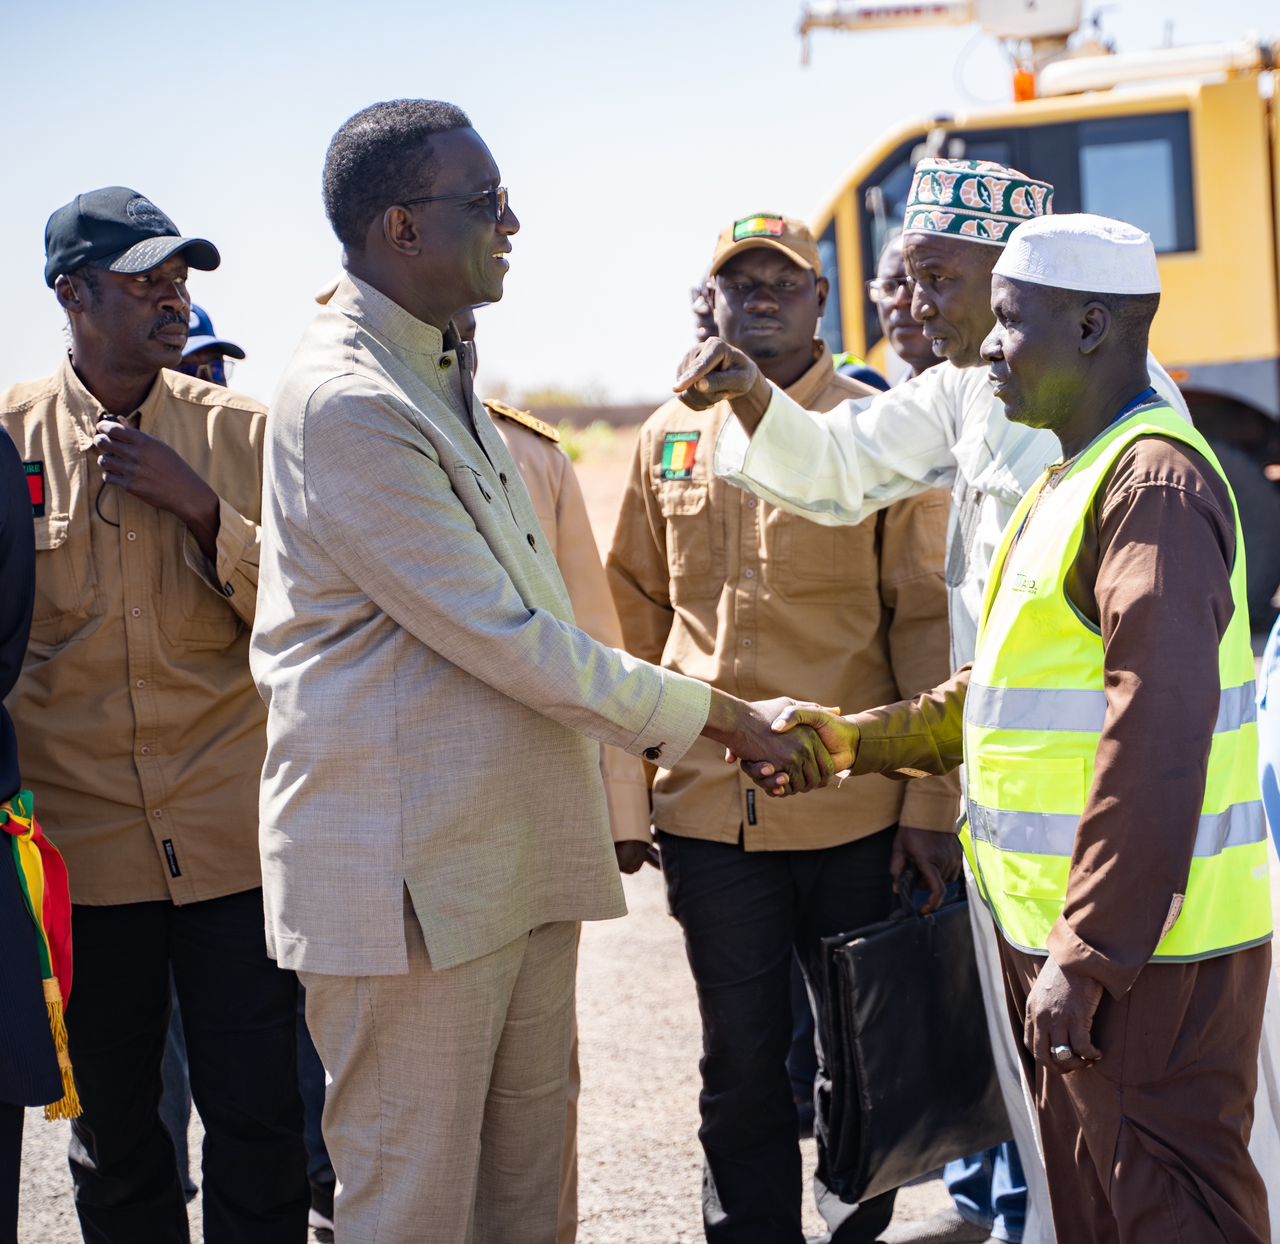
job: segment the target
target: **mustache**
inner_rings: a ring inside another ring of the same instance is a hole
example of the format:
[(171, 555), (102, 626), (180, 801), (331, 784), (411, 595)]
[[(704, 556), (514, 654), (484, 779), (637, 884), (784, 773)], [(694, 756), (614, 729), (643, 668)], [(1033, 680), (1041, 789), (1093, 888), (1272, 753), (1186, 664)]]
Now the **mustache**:
[(189, 318), (170, 311), (161, 316), (153, 325), (152, 333), (153, 335), (172, 325), (180, 325), (189, 330)]

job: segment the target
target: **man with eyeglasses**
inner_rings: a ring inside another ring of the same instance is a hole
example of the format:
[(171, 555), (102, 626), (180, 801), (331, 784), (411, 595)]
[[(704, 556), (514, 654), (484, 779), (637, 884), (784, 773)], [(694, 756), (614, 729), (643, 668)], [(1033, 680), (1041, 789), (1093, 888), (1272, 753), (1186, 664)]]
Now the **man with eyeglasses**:
[(906, 269), (902, 233), (896, 233), (883, 247), (878, 263), (876, 277), (867, 283), (868, 296), (875, 305), (881, 331), (889, 347), (905, 368), (890, 374), (891, 383), (901, 383), (941, 363), (942, 359), (935, 353), (919, 322), (910, 314), (914, 287)]
[(52, 377), (15, 386), (0, 398), (0, 424), (14, 438), (25, 464), (35, 524), (35, 609), (22, 675), (6, 703), (22, 739), (22, 773), (69, 871), (76, 953), (74, 994), (65, 1019), (84, 1113), (71, 1124), (70, 1162), (82, 1234), (96, 1244), (187, 1244), (188, 1215), (172, 1143), (157, 1110), (173, 981), (182, 1009), (193, 1097), (205, 1125), (203, 1211), (205, 1240), (303, 1244), (307, 1231), (308, 1198), (294, 1039), (297, 979), (273, 965), (264, 945), (255, 782), (265, 752), (265, 712), (249, 671), (249, 630), (256, 602), (265, 408), (248, 398), (176, 371), (189, 331), (188, 269), (214, 270), (221, 260), (211, 242), (185, 236), (148, 198), (122, 186), (86, 192), (53, 213), (46, 228), (45, 278), (69, 322), (71, 351)]
[(178, 370), (185, 374), (223, 386), (228, 385), (233, 364), (226, 360), (242, 360), (246, 357), (243, 349), (236, 344), (217, 335), (207, 311), (193, 303), (189, 323), (189, 335)]
[[(755, 706), (597, 643), (576, 627), (565, 584), (516, 464), (472, 388), (469, 354), (452, 321), (464, 308), (501, 299), (517, 220), (491, 153), (460, 108), (441, 101), (404, 99), (373, 105), (347, 120), (329, 143), (323, 178), (325, 210), (343, 247), (345, 275), (304, 336), (280, 386), (267, 430), (261, 594), (252, 647), (253, 670), (268, 708), (268, 753), (261, 782), (262, 850), (270, 952), (306, 986), (308, 1025), (328, 1075), (324, 1130), (337, 1179), (336, 1238), (442, 1244), (554, 1244), (557, 1233), (579, 922), (623, 915), (624, 904), (600, 770), (600, 741), (657, 764), (674, 764), (703, 733), (743, 758), (770, 751), (777, 701)], [(832, 769), (812, 733), (776, 759), (803, 788), (824, 783)]]
[[(1006, 523), (1023, 494), (1060, 452), (1050, 433), (1009, 423), (988, 379), (979, 348), (992, 327), (991, 272), (1014, 226), (1050, 211), (1053, 187), (1014, 169), (985, 161), (926, 159), (917, 164), (904, 219), (903, 244), (906, 272), (913, 280), (911, 310), (941, 363), (874, 399), (848, 402), (830, 413), (808, 412), (762, 377), (754, 362), (722, 341), (712, 341), (683, 366), (678, 383), (695, 408), (728, 398), (737, 418), (726, 422), (716, 447), (716, 472), (781, 508), (830, 526), (857, 523), (897, 500), (940, 485), (953, 491), (946, 567), (953, 668), (972, 660), (988, 568)], [(1041, 1241), (1053, 1238), (1035, 1124), (1024, 1093), (1021, 1061), (1007, 1023), (997, 934), (982, 903), (969, 902), (988, 1024), (1005, 1099), (1028, 1187), (1025, 1222), (1020, 1224), (1020, 1197), (999, 1195), (999, 1185), (1010, 1191), (1007, 1176), (992, 1177), (991, 1212), (984, 1203), (966, 1207), (976, 1227), (990, 1229), (997, 1240)], [(891, 1228), (890, 1240), (960, 1239), (965, 1224)], [(1186, 403), (1153, 356), (1149, 361), (1153, 385), (1170, 406), (1188, 418)]]
[[(874, 1241), (892, 1217), (895, 1191), (854, 1206), (830, 1192), (827, 1159), (828, 1056), (806, 1085), (787, 1074), (793, 1031), (792, 965), (798, 956), (823, 1029), (829, 1003), (821, 939), (888, 918), (895, 878), (909, 858), (928, 874), (941, 901), (944, 882), (959, 876), (960, 851), (952, 833), (959, 790), (943, 784), (854, 783), (797, 801), (766, 800), (709, 740), (654, 776), (653, 811), (670, 908), (682, 928), (703, 1022), (701, 1125), (704, 1230), (708, 1241), (800, 1240), (801, 1192), (797, 1108), (819, 1106), (815, 1195), (836, 1244)], [(943, 562), (946, 494), (914, 497), (855, 527), (824, 529), (716, 480), (707, 455), (730, 411), (727, 403), (696, 413), (673, 397), (643, 424), (607, 564), (626, 648), (638, 656), (752, 699), (782, 691), (824, 703), (868, 703), (882, 687), (915, 685), (948, 662)], [(759, 212), (730, 223), (716, 240), (708, 289), (718, 331), (804, 406), (823, 411), (871, 390), (833, 372), (831, 350), (816, 334), (829, 287), (814, 238), (802, 221)]]

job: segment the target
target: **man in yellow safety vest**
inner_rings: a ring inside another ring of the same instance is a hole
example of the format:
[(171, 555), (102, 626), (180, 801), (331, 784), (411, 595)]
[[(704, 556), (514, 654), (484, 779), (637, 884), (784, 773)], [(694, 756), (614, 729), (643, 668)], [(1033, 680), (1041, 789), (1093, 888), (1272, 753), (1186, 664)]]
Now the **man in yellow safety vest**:
[(1016, 509), (995, 556), (980, 619), (975, 661), (944, 686), (914, 700), (846, 718), (794, 708), (774, 726), (817, 725), (838, 767), (910, 777), (966, 765), (969, 860), (1000, 931), (1007, 994), (1036, 1099), (1059, 1244), (1178, 1239), (1258, 1244), (1270, 1238), (1265, 1187), (1248, 1151), (1272, 930), (1266, 833), (1256, 775), (1257, 740), (1242, 538), (1231, 490), (1208, 443), (1151, 390), (1144, 354), (1160, 291), (1154, 249), (1143, 232), (1099, 216), (1047, 216), (1017, 227), (993, 271), (992, 304), (997, 323), (981, 349), (1009, 419), (1053, 431), (1064, 450)]

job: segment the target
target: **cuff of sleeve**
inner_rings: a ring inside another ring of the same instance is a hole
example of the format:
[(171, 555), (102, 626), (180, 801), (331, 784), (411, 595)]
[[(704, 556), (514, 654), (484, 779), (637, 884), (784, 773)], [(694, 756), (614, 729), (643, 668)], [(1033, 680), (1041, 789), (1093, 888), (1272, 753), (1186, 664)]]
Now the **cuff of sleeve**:
[(241, 515), (225, 501), (220, 501), (220, 524), (216, 550), (218, 575), (224, 586), (230, 583), (248, 554), (258, 541), (258, 529), (256, 524)]
[(1083, 941), (1075, 932), (1063, 917), (1059, 917), (1049, 935), (1047, 947), (1049, 953), (1062, 970), (1089, 977), (1099, 982), (1114, 999), (1121, 1000), (1127, 994), (1143, 965), (1132, 968), (1118, 964)]
[(906, 790), (900, 815), (900, 823), (919, 829), (950, 833), (955, 833), (960, 801), (958, 774), (913, 781)]
[(234, 594), (233, 578), (248, 549), (257, 542), (257, 526), (241, 515), (225, 499), (219, 498), (219, 527), (216, 544), (216, 558), (211, 562), (203, 552), (188, 529), (184, 537), (184, 557), (187, 564), (211, 589), (221, 596), (230, 597)]
[(657, 704), (645, 726), (626, 750), (656, 766), (670, 769), (681, 759), (700, 735), (706, 724), (710, 709), (711, 689), (706, 683), (666, 670), (658, 670), (662, 677), (662, 685)]

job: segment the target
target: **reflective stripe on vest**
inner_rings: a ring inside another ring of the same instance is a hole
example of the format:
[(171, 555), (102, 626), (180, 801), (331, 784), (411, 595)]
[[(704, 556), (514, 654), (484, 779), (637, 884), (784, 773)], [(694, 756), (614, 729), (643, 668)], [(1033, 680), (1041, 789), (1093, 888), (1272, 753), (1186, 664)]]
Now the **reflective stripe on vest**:
[[(1064, 906), (1079, 822), (1093, 786), (1096, 752), (1107, 718), (1102, 641), (1097, 629), (1078, 615), (1064, 588), (1096, 495), (1122, 452), (1140, 436), (1158, 435), (1191, 445), (1222, 475), (1221, 467), (1201, 435), (1161, 404), (1139, 410), (1104, 431), (1047, 492), (1048, 472), (1019, 504), (1004, 534), (988, 582), (965, 712), (964, 734), (969, 825), (963, 837), (982, 894), (1007, 941), (1040, 954)], [(1244, 543), (1236, 516), (1236, 558), (1230, 578), (1235, 610), (1219, 645), (1220, 693), (1187, 889), (1177, 920), (1156, 949), (1155, 958), (1185, 962), (1264, 942), (1272, 933), (1266, 831), (1257, 779), (1257, 726), (1245, 591)]]
[[(1032, 688), (971, 686), (967, 693), (965, 708), (966, 720), (977, 726), (1009, 730), (1053, 730), (1101, 733), (1105, 722), (1107, 703), (1105, 692), (1098, 690), (1041, 690)], [(1257, 720), (1256, 689), (1251, 678), (1247, 684), (1223, 689), (1214, 733), (1225, 733)]]

